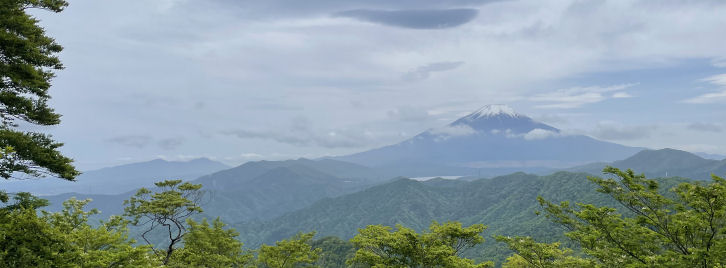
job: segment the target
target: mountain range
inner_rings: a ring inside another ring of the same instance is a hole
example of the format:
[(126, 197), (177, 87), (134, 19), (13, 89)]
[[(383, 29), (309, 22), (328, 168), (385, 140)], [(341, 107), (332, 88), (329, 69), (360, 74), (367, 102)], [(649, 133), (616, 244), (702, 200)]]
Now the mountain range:
[(399, 171), (396, 175), (407, 176), (470, 175), (476, 174), (498, 175), (519, 171), (544, 171), (596, 162), (613, 161), (627, 157), (643, 149), (598, 140), (584, 135), (569, 135), (556, 128), (534, 120), (505, 105), (488, 105), (443, 127), (428, 130), (400, 143), (350, 155), (335, 157), (334, 159), (350, 162), (381, 169)]
[(700, 180), (710, 180), (711, 174), (722, 175), (726, 175), (726, 159), (720, 160), (706, 159), (695, 154), (680, 150), (666, 148), (658, 150), (643, 150), (632, 156), (625, 159), (616, 161), (609, 163), (593, 163), (568, 169), (566, 170), (577, 172), (586, 172), (594, 174), (599, 174), (602, 169), (607, 165), (616, 167), (622, 169), (631, 169), (639, 173), (643, 173), (648, 177), (682, 177)]
[(84, 172), (73, 181), (68, 181), (55, 178), (44, 178), (38, 179), (34, 178), (22, 180), (0, 180), (0, 188), (8, 192), (30, 192), (37, 195), (53, 195), (65, 193), (75, 193), (95, 195), (107, 195), (118, 194), (130, 191), (163, 179), (176, 179), (189, 180), (221, 170), (228, 169), (227, 165), (205, 158), (200, 158), (188, 161), (168, 161), (160, 159), (111, 167)]
[[(538, 195), (552, 202), (573, 201), (618, 207), (617, 203), (596, 191), (596, 187), (585, 178), (591, 174), (583, 173), (560, 172), (545, 176), (538, 176), (521, 172), (489, 179), (481, 179), (470, 182), (460, 181), (438, 181), (434, 183), (427, 181), (418, 181), (402, 178), (355, 193), (334, 198), (323, 199), (310, 206), (267, 221), (237, 223), (232, 226), (240, 232), (241, 240), (249, 247), (254, 248), (264, 243), (269, 244), (301, 232), (317, 231), (318, 237), (335, 236), (348, 239), (354, 236), (358, 229), (373, 224), (392, 226), (400, 224), (419, 231), (424, 230), (434, 221), (458, 221), (466, 225), (481, 223), (489, 227), (483, 234), (488, 242), (466, 254), (473, 258), (479, 258), (483, 256), (496, 257), (499, 264), (510, 252), (494, 242), (493, 235), (518, 235), (531, 236), (543, 242), (566, 241), (561, 232), (549, 232), (556, 226), (543, 216), (535, 214), (539, 210)], [(685, 179), (660, 179), (664, 191)]]
[[(202, 204), (206, 216), (210, 217), (223, 216), (228, 222), (268, 219), (305, 207), (323, 198), (332, 197), (354, 192), (376, 184), (384, 180), (375, 170), (355, 164), (328, 159), (313, 160), (303, 159), (280, 161), (263, 161), (249, 162), (236, 167), (215, 172), (190, 181), (194, 183), (202, 184), (206, 194)], [(153, 180), (148, 180), (136, 183), (135, 187), (122, 193), (105, 195), (82, 193), (68, 193), (44, 196), (51, 204), (48, 210), (60, 210), (62, 202), (73, 196), (79, 199), (90, 198), (94, 200), (89, 204), (89, 208), (97, 208), (103, 213), (96, 218), (103, 218), (123, 212), (122, 201), (129, 198), (140, 187), (153, 188), (153, 182), (176, 177), (158, 177)]]

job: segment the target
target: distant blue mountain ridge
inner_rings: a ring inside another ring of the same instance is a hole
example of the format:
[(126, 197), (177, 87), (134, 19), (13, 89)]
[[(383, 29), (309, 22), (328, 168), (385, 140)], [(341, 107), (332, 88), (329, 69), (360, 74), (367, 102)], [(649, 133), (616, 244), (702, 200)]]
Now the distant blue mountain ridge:
[(482, 171), (488, 175), (499, 175), (519, 170), (530, 172), (538, 170), (550, 170), (596, 162), (607, 162), (625, 158), (644, 149), (599, 140), (585, 135), (566, 135), (556, 128), (534, 120), (528, 116), (518, 113), (507, 105), (486, 105), (480, 109), (445, 126), (428, 130), (402, 142), (376, 149), (344, 156), (332, 157), (335, 159), (383, 169), (397, 169), (401, 176), (417, 176), (454, 175), (471, 174)]
[(35, 178), (23, 180), (0, 180), (0, 189), (10, 192), (30, 192), (37, 195), (50, 195), (73, 192), (87, 194), (119, 194), (146, 186), (152, 185), (153, 182), (168, 179), (176, 179), (189, 180), (221, 170), (228, 169), (227, 165), (205, 158), (200, 158), (187, 161), (168, 161), (159, 159), (104, 168), (85, 172), (79, 176), (72, 182), (55, 178)]

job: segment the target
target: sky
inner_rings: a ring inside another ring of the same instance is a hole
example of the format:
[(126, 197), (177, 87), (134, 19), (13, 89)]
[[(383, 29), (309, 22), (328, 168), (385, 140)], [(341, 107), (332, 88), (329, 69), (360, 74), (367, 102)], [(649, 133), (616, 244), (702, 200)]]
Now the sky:
[(633, 146), (680, 149), (726, 155), (726, 5), (726, 1), (642, 1), (626, 0), (608, 1), (368, 0), (209, 0), (203, 1), (181, 0), (73, 0), (65, 11), (57, 14), (39, 10), (33, 11), (47, 31), (66, 49), (59, 55), (66, 68), (53, 80), (51, 105), (63, 116), (61, 125), (45, 128), (27, 128), (52, 133), (81, 171), (158, 158), (178, 160), (206, 157), (233, 165), (255, 160), (272, 160), (348, 154), (399, 142), (420, 132), (444, 125), (487, 104), (507, 104), (526, 115), (568, 132)]

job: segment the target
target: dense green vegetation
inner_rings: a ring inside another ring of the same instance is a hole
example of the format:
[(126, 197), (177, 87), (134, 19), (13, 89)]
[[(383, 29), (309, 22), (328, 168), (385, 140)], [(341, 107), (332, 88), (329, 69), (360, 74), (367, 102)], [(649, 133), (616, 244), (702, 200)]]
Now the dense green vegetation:
[[(554, 242), (559, 241), (572, 246), (556, 224), (535, 214), (540, 208), (536, 197), (541, 196), (548, 200), (559, 201), (575, 200), (587, 203), (617, 207), (618, 203), (597, 192), (584, 173), (559, 172), (548, 176), (538, 176), (520, 173), (489, 179), (482, 179), (471, 182), (434, 180), (421, 182), (407, 179), (400, 179), (355, 193), (335, 198), (321, 200), (308, 208), (296, 211), (275, 219), (263, 222), (238, 223), (233, 225), (241, 233), (240, 238), (247, 245), (254, 248), (263, 243), (271, 243), (299, 232), (317, 231), (320, 236), (334, 236), (349, 240), (357, 234), (357, 229), (372, 225), (394, 226), (399, 224), (417, 231), (425, 231), (432, 222), (458, 221), (465, 225), (482, 224), (489, 226), (483, 236), (491, 238), (497, 235), (514, 236), (530, 236), (544, 242)], [(487, 238), (483, 243), (465, 252), (464, 256), (481, 261), (492, 260), (500, 264), (512, 253), (505, 245)], [(666, 190), (685, 179), (658, 179)]]
[[(369, 195), (388, 201), (414, 193), (426, 198), (426, 202), (398, 200), (396, 213), (423, 205), (432, 211), (431, 217), (457, 216), (465, 223), (450, 221), (440, 224), (433, 220), (426, 230), (412, 223), (413, 228), (399, 224), (393, 229), (388, 224), (369, 224), (357, 230), (349, 241), (329, 236), (314, 240), (316, 232), (298, 233), (271, 243), (262, 243), (257, 250), (244, 249), (237, 231), (226, 226), (221, 219), (196, 221), (188, 217), (203, 210), (196, 204), (203, 193), (201, 186), (176, 180), (159, 182), (153, 190), (143, 188), (126, 202), (126, 214), (93, 224), (88, 218), (98, 213), (96, 209), (84, 210), (90, 200), (68, 199), (59, 213), (42, 211), (47, 201), (25, 193), (16, 195), (13, 201), (0, 210), (0, 266), (71, 267), (156, 267), (308, 267), (487, 267), (495, 264), (507, 267), (643, 267), (662, 266), (685, 267), (718, 267), (726, 262), (726, 181), (715, 175), (711, 183), (680, 180), (653, 180), (631, 172), (610, 167), (604, 170), (614, 177), (605, 179), (594, 177), (581, 183), (591, 191), (571, 192), (567, 185), (583, 175), (563, 172), (544, 177), (520, 174), (462, 184), (435, 182), (436, 186), (403, 179), (364, 191), (362, 196)], [(142, 235), (146, 245), (139, 244), (129, 234), (129, 226), (142, 225), (149, 233), (159, 226), (163, 235), (150, 238)], [(478, 194), (501, 200), (490, 203), (477, 199), (458, 200), (430, 199), (435, 194), (448, 197)], [(408, 211), (395, 220), (424, 219), (418, 211)], [(469, 221), (492, 218), (498, 230), (486, 230), (487, 226)], [(598, 204), (584, 202), (571, 205), (568, 196), (580, 196)], [(526, 193), (518, 191), (530, 191), (536, 200), (516, 201)], [(517, 209), (532, 212), (528, 217), (516, 213)], [(443, 211), (458, 206), (469, 211)], [(481, 185), (471, 193), (462, 190)], [(501, 191), (513, 199), (493, 194)], [(520, 188), (522, 182), (536, 187)], [(328, 232), (323, 224), (318, 231)], [(356, 210), (365, 210), (367, 206), (359, 206)], [(350, 212), (345, 217), (358, 215)]]

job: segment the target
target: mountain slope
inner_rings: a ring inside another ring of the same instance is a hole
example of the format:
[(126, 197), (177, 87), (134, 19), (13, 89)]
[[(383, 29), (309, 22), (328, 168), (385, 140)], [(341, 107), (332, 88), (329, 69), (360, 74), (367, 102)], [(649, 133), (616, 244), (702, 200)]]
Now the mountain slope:
[[(341, 160), (389, 170), (395, 170), (400, 174), (387, 174), (407, 176), (472, 175), (482, 171), (490, 175), (502, 172), (544, 170), (551, 168), (559, 168), (592, 162), (617, 160), (632, 155), (641, 149), (598, 140), (582, 135), (564, 135), (556, 128), (536, 121), (524, 115), (517, 113), (510, 107), (503, 105), (488, 105), (443, 127), (426, 131), (400, 143), (360, 153), (333, 158)], [(425, 170), (429, 174), (421, 174), (421, 170)]]
[(273, 161), (262, 161), (248, 162), (239, 166), (221, 171), (201, 177), (197, 182), (204, 184), (206, 189), (228, 190), (243, 185), (249, 181), (270, 171), (282, 167), (313, 170), (339, 178), (356, 181), (370, 181), (381, 180), (384, 178), (378, 171), (364, 166), (346, 162), (329, 159), (312, 160), (303, 158), (295, 160)]
[[(233, 225), (241, 234), (241, 240), (249, 247), (255, 247), (262, 243), (271, 243), (299, 232), (317, 231), (320, 237), (335, 236), (347, 239), (355, 235), (358, 229), (371, 224), (381, 224), (389, 226), (400, 224), (420, 231), (427, 228), (432, 221), (459, 221), (466, 225), (482, 223), (489, 227), (483, 234), (488, 242), (467, 254), (471, 257), (496, 256), (499, 261), (508, 254), (506, 249), (494, 242), (492, 235), (525, 235), (532, 236), (542, 241), (566, 241), (561, 232), (551, 232), (556, 227), (543, 216), (538, 216), (534, 213), (540, 208), (536, 198), (542, 196), (551, 201), (558, 202), (566, 200), (612, 206), (618, 205), (603, 194), (597, 192), (595, 186), (585, 178), (590, 174), (580, 173), (559, 172), (548, 176), (539, 176), (522, 173), (517, 173), (490, 179), (483, 179), (454, 186), (449, 184), (438, 187), (424, 182), (405, 179), (400, 179), (362, 191), (334, 198), (324, 199), (304, 209), (292, 212), (268, 221), (239, 223)], [(663, 182), (665, 190), (676, 184), (679, 180), (668, 179)]]
[[(223, 170), (199, 178), (191, 182), (202, 184), (206, 195), (202, 203), (205, 217), (214, 217), (221, 216), (228, 222), (268, 219), (305, 207), (323, 198), (339, 196), (366, 188), (380, 179), (375, 171), (359, 165), (333, 160), (320, 160), (298, 159), (299, 160), (249, 162), (234, 168)], [(68, 193), (43, 197), (51, 201), (50, 211), (59, 211), (63, 201), (73, 196), (79, 199), (92, 198), (89, 208), (99, 208), (103, 214), (98, 218), (104, 218), (112, 214), (121, 214), (123, 210), (122, 201), (128, 199), (136, 191), (132, 191), (113, 195), (99, 195), (80, 193)], [(136, 184), (134, 189), (142, 187), (152, 188), (155, 179)]]
[(597, 175), (604, 166), (609, 165), (623, 169), (629, 168), (642, 173), (650, 177), (672, 177), (677, 176), (700, 180), (709, 180), (712, 173), (721, 176), (726, 175), (726, 160), (720, 160), (705, 159), (697, 155), (684, 151), (666, 148), (658, 150), (643, 150), (628, 158), (608, 163), (595, 163), (568, 169), (569, 171), (584, 172), (589, 172)]
[(304, 160), (303, 164), (298, 162), (287, 166), (280, 166), (270, 169), (256, 177), (240, 177), (230, 180), (229, 173), (224, 173), (224, 180), (218, 180), (214, 173), (195, 182), (203, 183), (205, 189), (210, 190), (211, 198), (204, 208), (207, 215), (223, 215), (229, 222), (257, 219), (267, 219), (281, 215), (287, 212), (303, 208), (323, 198), (337, 196), (362, 189), (370, 185), (366, 180), (347, 177), (338, 177), (321, 171), (311, 166), (309, 160)]
[(222, 163), (203, 158), (186, 161), (168, 161), (160, 159), (117, 166), (84, 172), (73, 182), (52, 178), (22, 180), (0, 181), (0, 187), (9, 192), (17, 192), (24, 191), (39, 195), (52, 195), (71, 192), (96, 195), (105, 194), (118, 194), (130, 191), (163, 179), (179, 179), (188, 180), (195, 179), (201, 176), (225, 169), (230, 168)]

